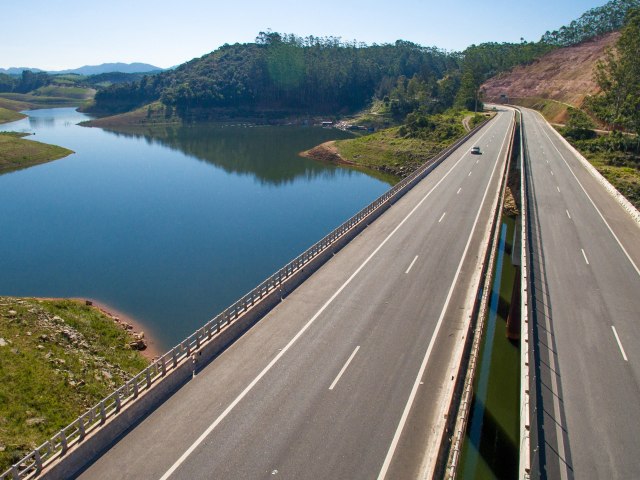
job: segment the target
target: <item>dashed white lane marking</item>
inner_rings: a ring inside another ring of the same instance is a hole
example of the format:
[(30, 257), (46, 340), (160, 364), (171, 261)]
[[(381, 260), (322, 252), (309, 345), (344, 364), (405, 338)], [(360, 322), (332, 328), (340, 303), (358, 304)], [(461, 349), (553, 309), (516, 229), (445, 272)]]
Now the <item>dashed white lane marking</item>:
[(615, 326), (612, 325), (611, 327), (613, 331), (615, 337), (624, 360), (628, 362), (628, 359), (617, 332)]
[[(406, 423), (412, 406), (417, 394), (418, 389), (426, 368), (437, 337), (459, 276), (480, 216), (482, 206), (477, 210), (475, 219), (459, 264), (439, 317), (436, 323), (434, 331), (428, 345), (426, 352), (412, 388), (395, 433), (379, 474), (376, 480), (385, 480), (388, 471), (403, 430)], [(480, 203), (480, 207), (484, 204), (497, 167), (499, 162), (500, 157), (503, 153), (508, 136), (506, 136), (499, 151), (498, 158), (494, 166), (482, 199)]]
[(583, 256), (587, 265), (589, 265), (589, 262), (585, 252), (584, 249), (581, 249)]
[(457, 196), (460, 192), (461, 190), (461, 186), (456, 193)]
[(638, 275), (640, 275), (640, 269), (633, 260), (628, 252), (605, 218), (602, 213), (577, 177), (575, 173), (564, 156), (556, 146), (551, 139), (545, 128), (541, 128), (543, 132), (555, 150), (556, 150), (574, 178), (608, 229), (635, 270)]
[(418, 259), (418, 255), (417, 254), (405, 272), (405, 274), (408, 274), (411, 269), (417, 260)]
[(446, 214), (446, 212), (444, 212), (438, 221), (439, 224), (441, 221), (442, 221)]
[(333, 382), (329, 388), (329, 390), (333, 390), (350, 363), (358, 351), (360, 347), (361, 346), (357, 346), (342, 368)]
[[(461, 157), (425, 195), (374, 250), (314, 315), (279, 352), (269, 363), (208, 427), (198, 438), (165, 473), (159, 480), (167, 480), (209, 435), (227, 416), (286, 353), (315, 321), (376, 255), (383, 247), (421, 206), (428, 198), (462, 161), (465, 157)], [(480, 136), (480, 140), (494, 128), (494, 124)], [(431, 343), (427, 350), (427, 354), (423, 371), (432, 347)], [(442, 320), (440, 319), (436, 326), (435, 336), (440, 327)], [(493, 177), (493, 172), (486, 189), (487, 191)], [(472, 232), (476, 229), (474, 224)], [(445, 303), (448, 304), (449, 298)], [(477, 215), (481, 214), (479, 210)], [(466, 253), (466, 248), (463, 257)]]
[(554, 174), (552, 170), (551, 170), (550, 170), (552, 177)]
[(571, 216), (568, 210), (566, 210), (566, 213), (569, 219), (571, 219)]
[(468, 176), (470, 176), (472, 172), (470, 171), (469, 170)]
[(556, 186), (558, 192), (560, 193), (560, 190), (559, 186)]

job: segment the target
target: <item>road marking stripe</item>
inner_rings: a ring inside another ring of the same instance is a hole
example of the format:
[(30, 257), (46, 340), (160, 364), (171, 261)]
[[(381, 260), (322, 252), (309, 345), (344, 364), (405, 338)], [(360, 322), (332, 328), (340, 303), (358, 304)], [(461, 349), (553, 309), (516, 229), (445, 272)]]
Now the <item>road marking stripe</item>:
[(335, 386), (338, 382), (350, 363), (358, 351), (360, 347), (361, 346), (357, 346), (340, 371), (329, 388), (329, 390), (333, 390)]
[(461, 190), (461, 186), (456, 193), (457, 196), (460, 192)]
[(470, 233), (453, 280), (434, 330), (418, 373), (399, 423), (381, 469), (377, 480), (383, 480), (386, 476), (406, 422), (411, 408), (415, 399), (423, 375), (427, 365), (438, 334), (460, 273), (476, 227), (478, 222), (479, 217), (493, 178), (507, 139), (509, 139), (506, 135), (499, 153), (498, 159), (495, 163), (477, 213)]
[(589, 265), (589, 261), (588, 260), (585, 252), (584, 249), (581, 249), (583, 256), (587, 265)]
[(560, 190), (559, 186), (556, 186), (558, 192), (560, 193)]
[(470, 171), (469, 170), (468, 176), (470, 176), (472, 172)]
[(598, 208), (593, 200), (577, 177), (565, 158), (559, 150), (555, 145), (546, 131), (546, 128), (540, 127), (543, 132), (547, 137), (552, 145), (558, 153), (563, 160), (567, 167), (582, 190), (587, 197), (594, 208), (615, 239), (625, 255), (635, 270), (640, 277), (640, 270), (631, 257), (601, 212)]
[(439, 224), (441, 221), (442, 221), (446, 214), (446, 212), (444, 212), (438, 221)]
[(405, 272), (405, 274), (408, 274), (411, 269), (417, 260), (418, 259), (418, 255), (417, 254)]
[(551, 170), (550, 170), (552, 177), (554, 174), (552, 170)]
[(628, 362), (628, 359), (625, 352), (616, 329), (613, 325), (611, 327), (613, 331), (615, 337), (624, 360)]
[(568, 210), (566, 210), (566, 213), (569, 219), (571, 219), (571, 216)]
[[(233, 401), (183, 454), (165, 473), (159, 480), (167, 480), (206, 438), (226, 417), (236, 406), (270, 370), (280, 359), (296, 342), (334, 300), (351, 282), (378, 252), (395, 234), (404, 224), (427, 199), (431, 194), (449, 175), (465, 157), (463, 155), (450, 169), (429, 191), (418, 203), (375, 249), (314, 315), (289, 342), (254, 379)], [(494, 123), (480, 138), (484, 137), (498, 123)]]
[(479, 158), (478, 161), (477, 159), (475, 163), (478, 164), (479, 162)]

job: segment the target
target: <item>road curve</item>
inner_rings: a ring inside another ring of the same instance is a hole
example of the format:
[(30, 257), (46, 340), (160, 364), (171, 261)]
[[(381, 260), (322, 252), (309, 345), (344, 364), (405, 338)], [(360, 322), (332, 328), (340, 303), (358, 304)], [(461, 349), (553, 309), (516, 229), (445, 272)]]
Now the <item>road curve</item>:
[[(452, 384), (452, 359), (464, 336), (467, 298), (504, 162), (513, 113), (501, 110), (495, 118), (222, 354), (80, 474), (79, 478), (144, 479), (276, 478), (297, 479), (338, 478), (415, 478), (431, 471)], [(469, 154), (474, 144), (482, 147), (483, 155)]]
[(528, 152), (529, 198), (531, 209), (532, 264), (535, 283), (533, 291), (535, 323), (536, 373), (538, 392), (537, 420), (540, 424), (539, 455), (533, 466), (540, 469), (542, 478), (557, 479), (625, 479), (640, 478), (640, 421), (640, 321), (640, 227), (578, 160), (574, 154), (538, 113), (523, 108), (525, 141)]

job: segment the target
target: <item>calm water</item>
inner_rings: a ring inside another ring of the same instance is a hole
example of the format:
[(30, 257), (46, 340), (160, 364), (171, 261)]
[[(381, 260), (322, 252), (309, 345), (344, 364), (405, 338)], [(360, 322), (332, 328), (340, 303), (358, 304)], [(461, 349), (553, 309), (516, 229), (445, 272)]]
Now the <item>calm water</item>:
[(335, 130), (298, 127), (162, 127), (150, 134), (118, 134), (75, 125), (88, 117), (69, 108), (31, 111), (29, 118), (0, 126), (4, 130), (36, 132), (35, 140), (61, 145), (77, 152), (64, 159), (0, 176), (0, 295), (94, 298), (138, 319), (155, 336), (163, 350), (175, 344), (354, 213), (389, 188), (389, 184), (357, 171), (325, 165), (298, 157), (296, 153), (324, 141), (348, 135)]

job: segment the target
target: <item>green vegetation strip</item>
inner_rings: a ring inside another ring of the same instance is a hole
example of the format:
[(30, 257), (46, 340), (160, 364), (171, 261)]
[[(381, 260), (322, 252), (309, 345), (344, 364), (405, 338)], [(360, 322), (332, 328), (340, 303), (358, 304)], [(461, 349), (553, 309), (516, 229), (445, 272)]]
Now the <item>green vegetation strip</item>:
[[(409, 114), (405, 125), (383, 130), (373, 134), (353, 139), (335, 141), (335, 148), (345, 163), (381, 171), (401, 177), (407, 176), (426, 161), (466, 134), (462, 121), (471, 112), (454, 110), (440, 115), (431, 115)], [(483, 115), (473, 116), (469, 123), (472, 128), (485, 119)]]
[(128, 345), (134, 340), (133, 336), (120, 325), (97, 309), (72, 300), (44, 300), (0, 297), (0, 473), (45, 441), (146, 366), (149, 362), (137, 351), (131, 350)]
[(19, 113), (15, 111), (0, 107), (0, 123), (6, 123), (15, 121), (26, 117), (26, 115)]
[(22, 137), (29, 134), (13, 132), (0, 132), (0, 174), (29, 167), (65, 157), (74, 152), (65, 148), (53, 145), (23, 139)]

